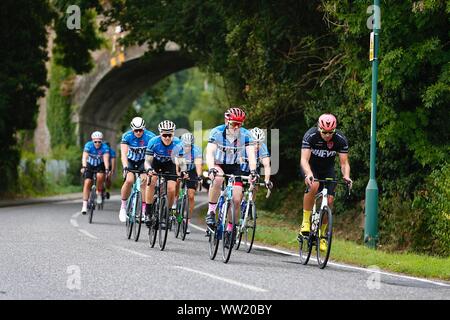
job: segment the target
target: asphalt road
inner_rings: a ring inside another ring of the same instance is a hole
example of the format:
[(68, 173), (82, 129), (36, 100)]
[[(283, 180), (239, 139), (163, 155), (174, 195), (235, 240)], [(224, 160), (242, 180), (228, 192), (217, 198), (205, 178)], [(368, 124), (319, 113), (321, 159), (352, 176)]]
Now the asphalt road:
[[(145, 225), (139, 243), (125, 238), (125, 225), (118, 220), (119, 197), (115, 196), (106, 202), (104, 211), (95, 211), (93, 223), (89, 225), (87, 217), (80, 214), (81, 205), (79, 200), (0, 208), (0, 299), (158, 299), (162, 300), (235, 299), (266, 300), (343, 299), (450, 299), (450, 284), (442, 283), (376, 272), (330, 263), (325, 270), (320, 270), (313, 260), (308, 266), (301, 265), (295, 255), (254, 248), (250, 254), (240, 251), (233, 251), (229, 264), (222, 263), (220, 252), (214, 261), (209, 259), (207, 239), (203, 230), (203, 212), (200, 218), (194, 220), (194, 226), (184, 242), (169, 234), (166, 249), (160, 252), (158, 244), (152, 249), (149, 245)], [(198, 198), (202, 202), (206, 201), (206, 194)]]

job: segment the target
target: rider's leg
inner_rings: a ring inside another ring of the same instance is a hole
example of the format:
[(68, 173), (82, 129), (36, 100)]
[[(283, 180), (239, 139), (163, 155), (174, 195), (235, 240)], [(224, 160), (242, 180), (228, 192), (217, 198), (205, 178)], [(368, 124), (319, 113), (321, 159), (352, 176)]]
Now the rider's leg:
[(243, 193), (243, 188), (242, 183), (238, 183), (233, 186), (233, 202), (235, 209), (235, 215), (234, 220), (235, 218), (235, 222), (237, 225), (240, 218), (240, 209), (241, 211), (240, 204), (242, 199)]
[(146, 197), (146, 188), (148, 179), (147, 174), (141, 174), (140, 176), (141, 180), (140, 191), (141, 191), (142, 201), (142, 213), (145, 214), (146, 210), (146, 204), (147, 206)]
[[(217, 206), (217, 202), (220, 194), (224, 178), (222, 177), (215, 177), (215, 178), (210, 186), (209, 191), (209, 204), (208, 213), (215, 212)], [(218, 170), (218, 175), (223, 175), (223, 170), (218, 166), (214, 167)]]
[(121, 189), (121, 198), (122, 202), (121, 204), (121, 208), (125, 208), (127, 200), (130, 195), (132, 187), (132, 186), (134, 183), (134, 174), (129, 172), (128, 172), (125, 180)]
[(320, 183), (316, 182), (312, 184), (312, 186), (307, 193), (304, 194), (303, 205), (303, 215), (301, 228), (300, 232), (302, 232), (309, 233), (310, 229), (310, 224), (312, 209), (313, 209), (315, 196), (319, 188)]
[(85, 178), (83, 185), (83, 197), (82, 212), (87, 212), (87, 206), (90, 190), (90, 189), (92, 185), (92, 179)]
[(189, 217), (191, 217), (192, 216), (195, 204), (195, 194), (196, 190), (194, 189), (188, 189), (189, 208)]
[(176, 181), (168, 180), (167, 183), (168, 202), (168, 208), (170, 209), (174, 203), (176, 192)]
[(103, 173), (97, 173), (97, 201), (102, 201), (102, 195), (103, 187), (105, 179), (105, 174)]

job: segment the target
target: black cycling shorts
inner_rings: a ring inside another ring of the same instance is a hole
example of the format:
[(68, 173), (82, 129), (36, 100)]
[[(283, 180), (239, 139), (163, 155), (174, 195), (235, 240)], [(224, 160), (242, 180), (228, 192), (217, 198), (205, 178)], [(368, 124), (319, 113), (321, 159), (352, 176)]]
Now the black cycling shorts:
[[(330, 167), (325, 169), (317, 170), (318, 169), (311, 166), (311, 169), (315, 178), (318, 179), (322, 179), (331, 178), (335, 180), (336, 178), (334, 167)], [(329, 195), (334, 196), (335, 194), (336, 183), (331, 183), (329, 184), (328, 193)], [(321, 192), (323, 189), (323, 184), (321, 181), (319, 187), (318, 192)], [(301, 170), (301, 174), (304, 180), (307, 177), (304, 173), (302, 167)], [(305, 192), (306, 193), (310, 190), (306, 189)]]
[(137, 170), (141, 172), (145, 172), (145, 160), (135, 161), (131, 161), (133, 160), (128, 159), (128, 169), (135, 170)]
[(241, 177), (240, 176), (245, 174), (241, 171), (241, 167), (240, 164), (217, 164), (217, 166), (221, 168), (225, 174), (239, 176), (235, 178), (235, 185), (239, 186), (243, 186)]
[[(152, 168), (158, 173), (166, 173), (168, 174), (177, 175), (176, 169), (176, 165), (172, 161), (162, 162), (158, 161), (157, 159), (153, 159)], [(177, 181), (177, 177), (166, 177), (166, 180), (171, 181)]]
[(101, 172), (103, 173), (105, 172), (105, 168), (104, 163), (101, 164), (97, 166), (93, 166), (88, 163), (86, 169), (85, 173), (84, 174), (84, 178), (87, 179), (93, 179), (93, 171)]
[(189, 171), (188, 170), (189, 180), (186, 181), (188, 189), (192, 189), (196, 190), (198, 186), (198, 175), (195, 168)]

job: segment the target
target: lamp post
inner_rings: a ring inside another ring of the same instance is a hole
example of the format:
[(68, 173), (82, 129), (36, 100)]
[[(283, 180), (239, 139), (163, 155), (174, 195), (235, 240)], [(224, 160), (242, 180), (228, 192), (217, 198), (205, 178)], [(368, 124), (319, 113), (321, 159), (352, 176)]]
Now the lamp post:
[(379, 39), (380, 26), (380, 0), (374, 0), (374, 4), (373, 8), (374, 12), (374, 19), (373, 30), (371, 34), (370, 59), (372, 62), (372, 99), (371, 122), (370, 153), (370, 178), (366, 188), (365, 209), (365, 228), (364, 243), (370, 248), (375, 249), (378, 241), (378, 188), (375, 175), (376, 151), (376, 130), (377, 96), (378, 68)]

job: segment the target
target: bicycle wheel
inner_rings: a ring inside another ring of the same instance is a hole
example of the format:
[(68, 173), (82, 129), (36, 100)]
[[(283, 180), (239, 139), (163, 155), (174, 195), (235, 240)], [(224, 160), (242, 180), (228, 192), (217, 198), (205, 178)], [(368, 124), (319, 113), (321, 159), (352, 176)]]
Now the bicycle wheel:
[(159, 242), (160, 250), (163, 251), (165, 247), (167, 239), (167, 237), (169, 226), (169, 213), (167, 205), (167, 196), (164, 196), (160, 204), (159, 216), (158, 221), (159, 219)]
[[(228, 263), (231, 255), (232, 249), (235, 243), (236, 235), (236, 231), (235, 216), (234, 218), (235, 211), (234, 204), (231, 200), (227, 200), (225, 206), (223, 218), (225, 229), (223, 230), (222, 249), (222, 257), (224, 263)], [(231, 224), (231, 226), (228, 225)]]
[[(321, 269), (325, 268), (327, 264), (329, 257), (331, 248), (332, 238), (332, 213), (330, 207), (325, 207), (320, 211), (319, 230), (319, 236), (316, 244), (317, 258), (318, 264)], [(325, 232), (321, 232), (323, 224), (324, 226), (326, 219), (327, 221), (325, 229)], [(325, 247), (323, 251), (321, 249), (321, 241)]]
[(132, 193), (129, 198), (127, 202), (126, 209), (126, 235), (127, 239), (130, 239), (133, 231), (133, 227), (135, 222), (135, 220), (133, 212), (134, 205), (135, 195), (136, 194)]
[(249, 208), (249, 214), (245, 224), (244, 233), (244, 244), (247, 254), (251, 251), (254, 240), (256, 229), (256, 207), (254, 202), (252, 201), (248, 202)]
[(152, 248), (153, 248), (156, 242), (156, 238), (158, 229), (158, 218), (157, 214), (159, 211), (159, 201), (154, 201), (151, 212), (150, 213), (150, 219), (151, 221), (148, 234), (149, 236), (149, 243), (151, 247)]
[(179, 238), (178, 237), (180, 230), (180, 218), (182, 210), (182, 200), (178, 199), (177, 201), (177, 205), (175, 215), (172, 215), (171, 219), (172, 219), (171, 227), (174, 233), (175, 238)]
[(142, 196), (140, 191), (139, 190), (136, 194), (134, 205), (135, 220), (133, 224), (133, 236), (136, 243), (139, 239), (141, 229), (142, 221)]
[(184, 241), (186, 237), (186, 233), (188, 226), (189, 220), (189, 216), (190, 206), (189, 197), (185, 195), (183, 201), (182, 219), (181, 232), (182, 232), (181, 237), (182, 241)]
[(94, 185), (91, 189), (89, 197), (89, 207), (88, 205), (89, 211), (89, 222), (91, 225), (92, 221), (94, 212), (96, 203), (96, 189)]
[(216, 216), (215, 227), (211, 228), (208, 225), (207, 228), (208, 241), (209, 249), (209, 255), (211, 260), (214, 260), (216, 256), (218, 250), (220, 239), (222, 233), (221, 230), (221, 226), (219, 226), (219, 222), (217, 217)]
[(239, 250), (243, 235), (245, 231), (245, 225), (248, 218), (249, 217), (245, 217), (245, 214), (247, 210), (247, 205), (243, 213), (241, 208), (241, 216), (242, 218), (240, 220), (239, 226), (237, 226), (237, 235), (236, 233), (237, 241), (236, 250)]

